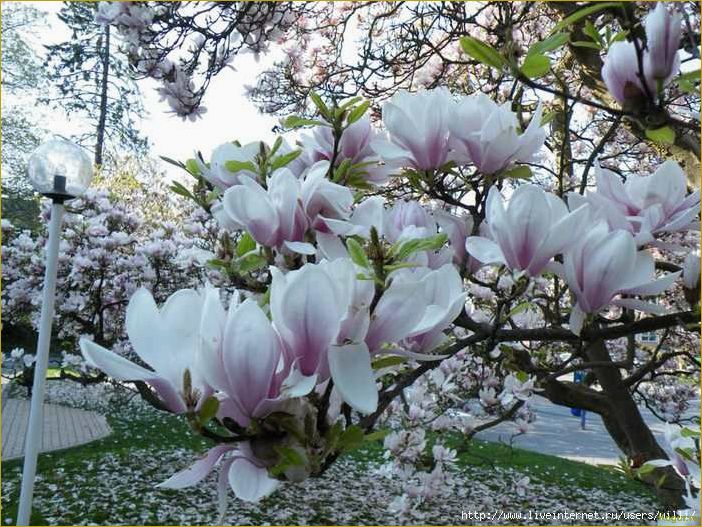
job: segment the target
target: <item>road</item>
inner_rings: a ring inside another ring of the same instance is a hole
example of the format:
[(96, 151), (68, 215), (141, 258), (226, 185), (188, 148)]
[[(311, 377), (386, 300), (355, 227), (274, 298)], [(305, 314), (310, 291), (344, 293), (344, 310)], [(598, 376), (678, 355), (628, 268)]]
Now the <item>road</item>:
[[(532, 407), (536, 410), (537, 418), (529, 432), (514, 439), (513, 446), (593, 464), (616, 464), (622, 454), (606, 430), (598, 414), (587, 412), (586, 427), (582, 431), (580, 418), (572, 415), (569, 408), (556, 405), (540, 397), (534, 397)], [(478, 439), (509, 443), (510, 436), (514, 434), (514, 425), (506, 422), (476, 435)], [(639, 409), (661, 445), (665, 447), (664, 434), (664, 423), (646, 409)], [(691, 408), (687, 415), (699, 415), (700, 401), (691, 401)]]

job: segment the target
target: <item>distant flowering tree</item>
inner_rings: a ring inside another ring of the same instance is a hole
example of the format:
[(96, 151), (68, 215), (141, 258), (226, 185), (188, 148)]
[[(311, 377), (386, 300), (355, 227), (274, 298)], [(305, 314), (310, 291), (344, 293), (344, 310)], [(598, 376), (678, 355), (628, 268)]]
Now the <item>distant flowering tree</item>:
[[(646, 139), (664, 145), (677, 141), (677, 130), (699, 127), (667, 113), (677, 104), (699, 110), (696, 95), (686, 96), (667, 80), (677, 73), (677, 16), (658, 7), (647, 17), (643, 33), (630, 17), (626, 28), (614, 35), (586, 25), (595, 12), (620, 13), (608, 3), (575, 10), (519, 54), (512, 40), (499, 49), (471, 35), (461, 21), (487, 25), (486, 12), (515, 15), (514, 7), (482, 6), (465, 20), (454, 14), (459, 7), (430, 4), (433, 15), (464, 37), (453, 52), (463, 66), (480, 63), (483, 73), (466, 84), (437, 75), (426, 91), (388, 88), (378, 113), (361, 97), (342, 98), (327, 85), (326, 98), (309, 89), (310, 107), (281, 121), (285, 129), (307, 129), (294, 146), (280, 138), (271, 145), (227, 143), (214, 150), (209, 160), (199, 155), (178, 165), (194, 178), (192, 187), (175, 182), (172, 190), (196, 203), (221, 232), (208, 264), (210, 284), (200, 286), (189, 273), (181, 289), (163, 294), (151, 280), (131, 284), (123, 322), (132, 356), (96, 337), (79, 339), (85, 362), (117, 380), (140, 382), (155, 403), (187, 420), (196, 432), (214, 441), (206, 456), (160, 485), (174, 489), (197, 484), (218, 466), (220, 505), (225, 506), (228, 486), (240, 500), (259, 501), (284, 481), (298, 482), (322, 474), (341, 455), (367, 439), (384, 439), (389, 463), (384, 472), (406, 482), (393, 507), (404, 516), (440, 497), (450, 483), (456, 452), (447, 446), (443, 433), (451, 430), (468, 438), (491, 425), (510, 420), (524, 434), (535, 417), (528, 401), (537, 393), (555, 403), (596, 412), (640, 478), (677, 492), (696, 495), (700, 482), (653, 460), (669, 458), (641, 416), (637, 402), (644, 402), (672, 421), (682, 418), (691, 392), (684, 387), (699, 383), (699, 260), (685, 256), (699, 249), (699, 191), (688, 188), (689, 179), (678, 163), (638, 149), (632, 135), (618, 135), (619, 153), (608, 144), (625, 117), (644, 127)], [(165, 14), (198, 7), (138, 3), (100, 5), (100, 16), (134, 39), (132, 52), (147, 60), (172, 89), (182, 70), (199, 64), (189, 53), (179, 64), (168, 62), (160, 30), (171, 28)], [(618, 109), (574, 95), (567, 71), (551, 71), (552, 59), (567, 47), (595, 49), (612, 99), (635, 88), (647, 96), (636, 108)], [(618, 116), (611, 131), (570, 134), (569, 121), (590, 121), (595, 110)], [(237, 3), (229, 13), (261, 24), (254, 35), (265, 39), (268, 17), (249, 19), (245, 13), (284, 17), (275, 9), (303, 9), (283, 3), (259, 12)], [(637, 69), (620, 91), (617, 55), (622, 46), (634, 46)], [(200, 102), (190, 79), (171, 103), (178, 114), (191, 115)], [(405, 66), (401, 54), (386, 57), (377, 75), (395, 76)], [(511, 90), (477, 89), (497, 77), (509, 79)], [(340, 6), (359, 15), (400, 6)], [(655, 123), (641, 123), (641, 111), (660, 110)], [(437, 41), (427, 56), (450, 62)], [(534, 80), (553, 73), (558, 90)], [(206, 51), (222, 37), (219, 33), (197, 45)], [(565, 380), (576, 371), (585, 372), (584, 383)], [(561, 103), (536, 98), (536, 93), (549, 93)], [(307, 22), (288, 18), (291, 31)], [(427, 26), (414, 18), (415, 34)]]

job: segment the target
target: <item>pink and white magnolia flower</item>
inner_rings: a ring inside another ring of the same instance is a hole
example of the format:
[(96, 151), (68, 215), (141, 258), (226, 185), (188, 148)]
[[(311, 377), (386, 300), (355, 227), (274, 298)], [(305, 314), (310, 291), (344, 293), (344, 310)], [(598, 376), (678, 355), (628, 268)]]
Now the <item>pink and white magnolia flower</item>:
[[(351, 164), (368, 163), (362, 170), (366, 173), (364, 178), (367, 182), (377, 185), (384, 184), (395, 170), (393, 166), (381, 163), (380, 157), (370, 144), (377, 139), (379, 134), (373, 130), (369, 117), (366, 115), (346, 128), (342, 134), (338, 150), (337, 165), (347, 158)], [(334, 139), (332, 129), (328, 126), (318, 126), (313, 131), (312, 135), (303, 135), (301, 142), (313, 162), (324, 161), (331, 161), (334, 153)]]
[(679, 13), (671, 14), (663, 3), (658, 3), (655, 9), (647, 15), (645, 22), (647, 45), (643, 50), (643, 73), (639, 69), (639, 64), (636, 48), (633, 42), (625, 41), (614, 42), (609, 48), (602, 70), (602, 78), (613, 97), (623, 106), (628, 101), (642, 98), (647, 94), (641, 79), (641, 72), (650, 95), (657, 96), (659, 82), (663, 86), (669, 83), (678, 71), (680, 66), (678, 51), (681, 33), (681, 17)]
[[(331, 376), (342, 398), (353, 408), (362, 413), (372, 413), (377, 408), (378, 398), (368, 349), (363, 341), (368, 324), (366, 311), (373, 296), (367, 286), (356, 284), (355, 272), (351, 272), (348, 266), (353, 264), (340, 260), (327, 264), (308, 264), (297, 270), (284, 274), (276, 268), (272, 268), (271, 301), (271, 312), (274, 326), (281, 337), (286, 360), (294, 364), (304, 376), (318, 375), (320, 383)], [(347, 281), (339, 284), (338, 279)]]
[(682, 17), (680, 13), (676, 11), (672, 14), (664, 2), (658, 2), (656, 6), (646, 17), (644, 22), (647, 39), (647, 48), (648, 52), (645, 56), (644, 66), (646, 73), (657, 79), (666, 80), (679, 69), (680, 61), (678, 50), (680, 42)]
[[(464, 308), (467, 295), (464, 291), (463, 282), (460, 275), (452, 264), (446, 264), (434, 271), (427, 268), (405, 269), (393, 273), (393, 283), (412, 282), (418, 281), (423, 287), (423, 298), (424, 304), (414, 304), (418, 308), (424, 310), (422, 319), (417, 323), (407, 338), (401, 341), (400, 345), (406, 350), (412, 353), (424, 354), (432, 351), (447, 341), (448, 337), (443, 332), (458, 316)], [(378, 334), (374, 334), (374, 338), (378, 338)]]
[(386, 210), (384, 216), (383, 229), (378, 233), (383, 235), (389, 242), (394, 243), (401, 240), (424, 238), (437, 234), (437, 223), (426, 209), (416, 201), (412, 201), (398, 200), (391, 208)]
[(205, 292), (200, 331), (200, 340), (196, 356), (197, 370), (211, 387), (220, 394), (220, 416), (233, 418), (242, 428), (247, 426), (252, 418), (264, 417), (286, 399), (306, 395), (314, 386), (317, 377), (305, 377), (291, 371), (293, 365), (284, 355), (281, 341), (264, 312), (253, 299), (248, 299), (239, 305), (236, 295), (232, 300), (227, 314), (220, 301), (218, 291), (209, 287)]
[(365, 341), (372, 352), (380, 352), (385, 344), (403, 343), (412, 352), (425, 352), (433, 350), (445, 340), (441, 332), (452, 323), (464, 307), (466, 296), (463, 290), (462, 280), (453, 264), (446, 264), (440, 268), (432, 271), (426, 268), (398, 270), (392, 274), (392, 281), (381, 297), (374, 311)]
[(411, 93), (404, 90), (396, 93), (383, 107), (382, 113), (383, 121), (389, 135), (389, 140), (377, 139), (371, 143), (372, 148), (387, 162), (399, 166), (408, 166), (418, 170), (433, 170), (439, 168), (449, 160), (449, 148), (448, 144), (450, 111), (453, 104), (450, 92), (444, 88)]
[(434, 210), (433, 215), (442, 232), (447, 234), (453, 255), (452, 259), (454, 264), (460, 267), (465, 266), (469, 274), (473, 274), (480, 266), (480, 262), (476, 260), (473, 256), (468, 254), (466, 250), (466, 241), (473, 228), (473, 219), (469, 216), (459, 216), (443, 210)]
[(504, 264), (512, 271), (524, 272), (531, 277), (536, 277), (545, 270), (553, 257), (568, 248), (576, 239), (582, 223), (587, 216), (587, 208), (581, 207), (570, 213), (563, 201), (555, 195), (544, 191), (541, 187), (531, 184), (526, 184), (517, 188), (512, 195), (506, 208), (498, 189), (491, 186), (487, 200), (486, 209), (487, 233), (490, 237), (469, 237), (466, 242), (466, 247), (469, 254), (484, 264)]
[(291, 242), (303, 242), (309, 223), (299, 200), (301, 189), (301, 183), (288, 169), (283, 168), (274, 172), (268, 180), (268, 188), (264, 189), (259, 183), (250, 178), (243, 178), (240, 185), (229, 187), (223, 197), (223, 205), (225, 214), (238, 224), (244, 227), (259, 244), (270, 247), (280, 248)]
[(544, 144), (546, 136), (545, 130), (541, 126), (542, 106), (538, 105), (526, 130), (522, 134), (518, 134), (519, 124), (516, 114), (510, 110), (509, 102), (499, 105), (483, 93), (472, 96), (464, 97), (455, 107), (455, 114), (449, 122), (451, 146), (459, 159), (470, 160), (482, 174), (495, 174), (518, 162), (526, 162), (531, 161)]
[(569, 202), (578, 206), (587, 200), (592, 206), (592, 210), (600, 217), (604, 217), (612, 229), (625, 229), (635, 234), (636, 241), (640, 245), (650, 242), (655, 234), (666, 232), (676, 232), (699, 228), (697, 220), (700, 208), (700, 193), (698, 189), (688, 195), (685, 174), (675, 161), (667, 160), (654, 173), (648, 176), (629, 175), (624, 184), (616, 173), (596, 165), (597, 192), (588, 193), (586, 199), (575, 193), (569, 194)]
[(228, 142), (218, 146), (213, 150), (208, 167), (198, 153), (194, 158), (202, 176), (214, 186), (224, 190), (234, 185), (243, 183), (243, 178), (250, 178), (256, 181), (257, 175), (254, 171), (245, 169), (233, 171), (227, 168), (226, 164), (230, 161), (235, 161), (241, 163), (250, 163), (255, 167), (256, 165), (255, 158), (259, 154), (261, 146), (261, 142), (254, 142), (241, 146), (232, 142)]
[(577, 242), (564, 254), (563, 273), (570, 289), (575, 296), (576, 302), (571, 311), (569, 326), (573, 333), (580, 334), (587, 313), (596, 313), (611, 304), (647, 312), (660, 313), (664, 311), (661, 305), (644, 302), (627, 296), (634, 295), (648, 296), (660, 294), (670, 288), (681, 272), (670, 273), (660, 278), (656, 278), (653, 258), (646, 251), (637, 251), (633, 236), (629, 232), (622, 230), (610, 231), (606, 223), (601, 222), (576, 237)]
[(175, 474), (157, 486), (162, 488), (175, 489), (183, 489), (197, 484), (204, 480), (219, 462), (220, 470), (218, 481), (218, 490), (220, 501), (225, 507), (220, 506), (220, 514), (226, 506), (226, 487), (228, 483), (238, 499), (250, 502), (257, 502), (274, 492), (279, 485), (279, 481), (269, 476), (268, 471), (264, 463), (255, 456), (248, 441), (237, 445), (219, 445), (212, 448), (204, 456), (189, 467)]
[[(609, 92), (620, 105), (624, 105), (630, 100), (637, 100), (645, 97), (646, 91), (640, 78), (636, 48), (633, 43), (625, 41), (618, 41), (610, 45), (601, 73), (604, 82)], [(644, 76), (649, 93), (656, 94), (656, 83), (652, 76), (646, 75), (646, 71), (644, 68)]]
[(141, 287), (130, 299), (126, 313), (126, 331), (134, 351), (152, 370), (140, 366), (86, 338), (80, 338), (80, 347), (87, 364), (98, 368), (114, 379), (126, 381), (144, 381), (154, 388), (167, 408), (176, 413), (186, 412), (188, 404), (184, 399), (184, 379), (186, 370), (190, 373), (193, 395), (199, 395), (200, 402), (212, 391), (195, 366), (195, 353), (199, 343), (200, 316), (202, 312), (203, 298), (197, 291), (189, 289), (180, 290), (170, 296), (160, 310), (149, 292)]

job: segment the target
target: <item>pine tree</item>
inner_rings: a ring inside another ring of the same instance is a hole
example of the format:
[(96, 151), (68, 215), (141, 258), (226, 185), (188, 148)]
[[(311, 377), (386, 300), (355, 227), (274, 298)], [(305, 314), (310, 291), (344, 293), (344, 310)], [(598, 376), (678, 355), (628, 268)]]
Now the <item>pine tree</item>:
[(46, 63), (49, 81), (54, 84), (59, 94), (45, 97), (45, 101), (64, 110), (70, 116), (75, 114), (90, 123), (90, 129), (76, 138), (78, 142), (93, 149), (95, 164), (102, 166), (108, 151), (143, 153), (148, 143), (137, 128), (137, 121), (143, 113), (139, 88), (131, 75), (124, 54), (118, 53), (119, 43), (112, 28), (95, 23), (96, 2), (65, 2), (58, 16), (72, 32), (70, 38), (59, 44), (46, 46), (47, 52)]

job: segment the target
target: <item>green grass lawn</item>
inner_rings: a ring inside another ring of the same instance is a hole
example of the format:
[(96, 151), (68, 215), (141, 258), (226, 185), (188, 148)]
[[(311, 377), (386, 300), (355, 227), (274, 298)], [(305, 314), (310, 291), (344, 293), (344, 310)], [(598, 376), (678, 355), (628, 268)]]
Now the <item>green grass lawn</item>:
[[(84, 483), (75, 488), (70, 487), (78, 501), (90, 502), (92, 494), (91, 481), (99, 477), (99, 469), (106, 456), (120, 465), (133, 464), (132, 451), (148, 450), (158, 457), (160, 451), (166, 460), (169, 453), (179, 449), (195, 452), (205, 451), (211, 443), (192, 433), (183, 418), (152, 411), (131, 413), (118, 405), (106, 416), (114, 432), (111, 436), (89, 444), (57, 452), (40, 455), (38, 473), (42, 479), (36, 485), (53, 488), (62, 493), (66, 488), (66, 482), (79, 481)], [(474, 440), (463, 446), (459, 436), (448, 436), (445, 441), (448, 445), (459, 449), (459, 466), (470, 474), (477, 468), (484, 474), (487, 469), (510, 469), (527, 475), (532, 481), (543, 482), (562, 491), (562, 498), (567, 500), (572, 488), (597, 489), (606, 492), (618, 492), (627, 491), (639, 496), (654, 496), (649, 488), (618, 473), (611, 468), (602, 468), (489, 442)], [(2, 462), (3, 506), (1, 517), (3, 521), (16, 518), (22, 459)], [(120, 507), (148, 507), (142, 500), (143, 494), (148, 494), (152, 490), (130, 494), (129, 503), (116, 503), (113, 509), (94, 512), (89, 517), (77, 511), (74, 516), (65, 516), (71, 525), (79, 522), (102, 523), (114, 523), (120, 516)], [(379, 441), (365, 444), (355, 452), (347, 454), (347, 458), (360, 466), (370, 463), (376, 465), (382, 462), (383, 447)], [(33, 511), (32, 525), (44, 525), (49, 523), (41, 511)], [(266, 501), (280, 506), (279, 498), (275, 494)], [(159, 491), (170, 492), (177, 503), (181, 491)], [(494, 487), (495, 493), (504, 492), (496, 481)], [(183, 467), (169, 467), (171, 473)], [(325, 517), (319, 517), (317, 521), (325, 523)], [(266, 522), (266, 518), (261, 516), (259, 521)]]

